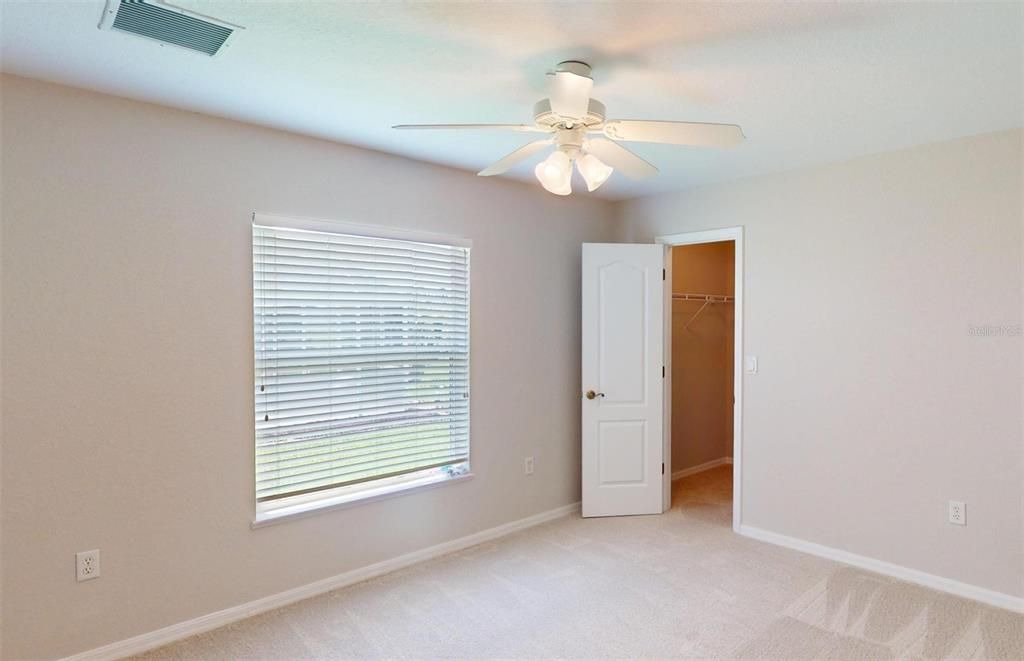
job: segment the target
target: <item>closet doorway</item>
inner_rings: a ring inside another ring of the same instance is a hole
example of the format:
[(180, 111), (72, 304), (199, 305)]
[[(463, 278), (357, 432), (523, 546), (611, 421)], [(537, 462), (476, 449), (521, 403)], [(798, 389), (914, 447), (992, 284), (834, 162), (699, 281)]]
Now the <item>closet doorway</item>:
[(665, 332), (670, 338), (666, 372), (667, 397), (665, 455), (670, 460), (674, 497), (687, 485), (694, 489), (709, 490), (712, 499), (732, 498), (732, 527), (738, 531), (740, 525), (742, 364), (742, 227), (659, 237), (657, 241), (669, 246), (666, 262), (667, 280), (671, 294)]

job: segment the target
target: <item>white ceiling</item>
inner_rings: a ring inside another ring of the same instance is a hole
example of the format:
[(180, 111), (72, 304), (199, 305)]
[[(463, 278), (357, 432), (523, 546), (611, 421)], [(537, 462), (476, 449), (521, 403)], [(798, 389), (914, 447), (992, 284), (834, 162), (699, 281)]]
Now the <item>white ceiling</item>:
[[(619, 199), (789, 169), (1024, 124), (1022, 38), (1024, 14), (1020, 3), (825, 4), (821, 3), (430, 3), (181, 1), (172, 3), (247, 27), (227, 52), (213, 59), (116, 32), (97, 30), (104, 0), (69, 2), (3, 2), (0, 62), (4, 71), (293, 131), (476, 171), (532, 138), (528, 135), (496, 133), (398, 132), (389, 128), (395, 123), (530, 123), (532, 103), (544, 96), (544, 72), (563, 59), (583, 59), (595, 67), (594, 97), (607, 104), (609, 118), (685, 120), (741, 124), (748, 138), (742, 146), (725, 151), (643, 144), (630, 146), (661, 169), (659, 177), (636, 183), (617, 174), (597, 193)], [(539, 155), (506, 176), (529, 178)]]

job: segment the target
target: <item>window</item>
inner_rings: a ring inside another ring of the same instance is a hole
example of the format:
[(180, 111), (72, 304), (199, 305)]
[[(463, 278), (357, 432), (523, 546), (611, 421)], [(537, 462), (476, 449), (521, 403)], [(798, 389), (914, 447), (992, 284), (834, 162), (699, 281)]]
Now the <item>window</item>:
[(365, 227), (254, 217), (253, 236), (256, 459), (256, 510), (277, 516), (434, 483), (469, 473), (469, 246), (460, 240), (444, 241), (382, 230), (380, 236), (367, 236)]

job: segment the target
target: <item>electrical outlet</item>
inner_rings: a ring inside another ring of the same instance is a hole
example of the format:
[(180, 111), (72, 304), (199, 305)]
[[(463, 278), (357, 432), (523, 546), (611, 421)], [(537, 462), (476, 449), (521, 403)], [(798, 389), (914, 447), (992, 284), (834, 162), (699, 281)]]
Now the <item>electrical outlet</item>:
[(98, 548), (93, 550), (80, 552), (76, 554), (76, 569), (77, 579), (79, 582), (93, 579), (100, 577), (100, 552)]
[(526, 475), (532, 475), (534, 472), (534, 457), (530, 456), (525, 458), (524, 463), (524, 471)]
[(964, 526), (966, 525), (966, 503), (959, 501), (950, 500), (948, 504), (948, 521), (952, 524)]

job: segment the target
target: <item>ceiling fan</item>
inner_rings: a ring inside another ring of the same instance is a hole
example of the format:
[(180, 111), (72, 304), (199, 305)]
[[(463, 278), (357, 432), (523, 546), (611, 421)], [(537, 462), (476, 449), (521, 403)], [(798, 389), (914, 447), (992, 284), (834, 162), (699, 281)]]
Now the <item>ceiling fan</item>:
[(617, 142), (645, 142), (712, 147), (731, 147), (743, 141), (744, 136), (739, 125), (649, 120), (606, 120), (604, 104), (590, 96), (593, 86), (590, 65), (577, 61), (563, 61), (548, 76), (549, 97), (534, 104), (534, 124), (451, 124), (395, 125), (394, 129), (499, 130), (549, 134), (546, 138), (526, 144), (478, 173), (481, 177), (501, 174), (530, 156), (554, 144), (554, 151), (535, 168), (535, 175), (545, 189), (557, 195), (570, 195), (573, 164), (581, 174), (590, 192), (605, 183), (615, 169), (632, 178), (643, 178), (656, 175), (657, 168)]

